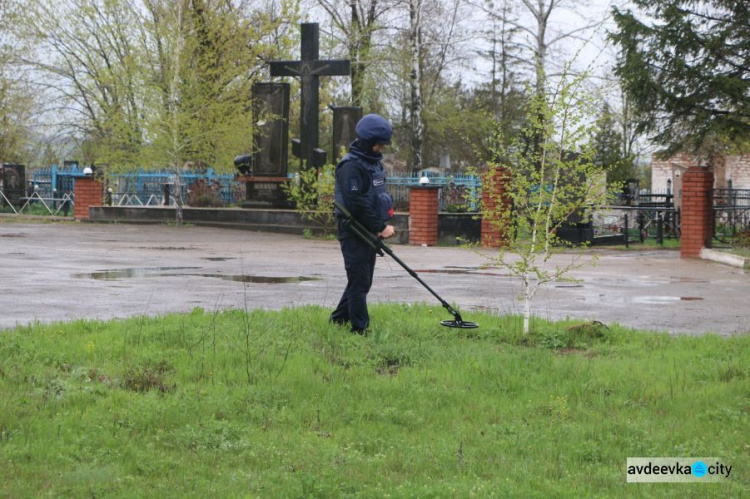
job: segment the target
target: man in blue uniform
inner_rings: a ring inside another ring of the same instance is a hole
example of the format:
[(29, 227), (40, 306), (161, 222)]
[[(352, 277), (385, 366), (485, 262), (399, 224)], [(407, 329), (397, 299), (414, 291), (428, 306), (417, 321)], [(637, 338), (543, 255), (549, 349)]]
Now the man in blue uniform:
[[(386, 191), (386, 177), (382, 162), (382, 151), (391, 142), (392, 128), (387, 120), (376, 114), (367, 114), (354, 127), (358, 138), (350, 145), (349, 150), (336, 167), (335, 199), (344, 206), (361, 224), (378, 237), (389, 238), (395, 234), (395, 228), (388, 223), (393, 215), (393, 199)], [(341, 216), (337, 212), (339, 237), (347, 276), (347, 285), (337, 307), (330, 316), (331, 321), (338, 324), (350, 323), (352, 332), (364, 334), (369, 324), (366, 298), (372, 284), (376, 255), (376, 251), (352, 232)]]

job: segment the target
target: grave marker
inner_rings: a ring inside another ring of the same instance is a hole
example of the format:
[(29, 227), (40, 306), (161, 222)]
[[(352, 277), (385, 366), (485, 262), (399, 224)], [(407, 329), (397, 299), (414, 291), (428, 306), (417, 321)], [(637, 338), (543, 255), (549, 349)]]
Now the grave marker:
[(318, 148), (319, 136), (319, 76), (348, 76), (351, 72), (349, 60), (319, 60), (319, 27), (317, 23), (301, 23), (301, 56), (299, 61), (270, 61), (270, 76), (291, 76), (300, 78), (301, 82), (300, 145), (300, 156), (305, 166), (309, 168), (313, 165), (313, 150)]

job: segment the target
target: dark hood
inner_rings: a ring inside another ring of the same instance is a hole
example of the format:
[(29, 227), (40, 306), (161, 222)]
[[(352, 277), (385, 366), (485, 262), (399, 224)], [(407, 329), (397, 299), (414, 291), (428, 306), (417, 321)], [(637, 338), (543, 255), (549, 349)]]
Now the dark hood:
[(375, 163), (382, 160), (383, 155), (379, 152), (372, 151), (373, 144), (361, 139), (356, 139), (349, 147), (349, 152), (354, 155), (372, 163)]

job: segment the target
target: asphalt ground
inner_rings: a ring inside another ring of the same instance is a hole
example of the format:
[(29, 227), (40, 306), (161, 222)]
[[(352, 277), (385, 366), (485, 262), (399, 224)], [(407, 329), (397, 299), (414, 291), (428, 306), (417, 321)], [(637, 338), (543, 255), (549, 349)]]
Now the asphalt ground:
[[(28, 223), (4, 217), (0, 221), (0, 290), (0, 330), (35, 322), (68, 321), (81, 318), (104, 319), (183, 312), (199, 307), (209, 311), (228, 308), (275, 309), (311, 304), (334, 308), (346, 283), (338, 241), (306, 239), (300, 236), (189, 226), (70, 223)], [(570, 318), (682, 334), (701, 334), (711, 331), (725, 336), (750, 332), (750, 273), (741, 269), (703, 260), (683, 260), (675, 250), (625, 251), (608, 249), (588, 251), (587, 256), (598, 255), (597, 266), (586, 265), (568, 274), (579, 282), (553, 282), (542, 287), (533, 301), (533, 314), (550, 319)], [(495, 251), (460, 248), (393, 245), (394, 252), (446, 300), (458, 308), (466, 320), (472, 320), (472, 311), (480, 310), (498, 314), (520, 314), (523, 307), (521, 282), (503, 269), (491, 266)], [(390, 257), (379, 258), (369, 302), (439, 302)], [(564, 265), (571, 261), (572, 253), (554, 257), (551, 264)]]

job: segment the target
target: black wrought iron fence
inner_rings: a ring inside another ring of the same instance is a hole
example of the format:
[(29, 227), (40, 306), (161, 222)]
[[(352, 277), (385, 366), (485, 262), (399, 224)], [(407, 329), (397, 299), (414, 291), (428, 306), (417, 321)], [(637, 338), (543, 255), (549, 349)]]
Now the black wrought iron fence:
[(642, 243), (648, 240), (653, 240), (662, 245), (665, 239), (679, 239), (681, 235), (680, 222), (680, 212), (674, 208), (656, 207), (629, 207), (619, 206), (600, 211), (595, 214), (592, 222), (594, 233), (594, 244), (625, 244), (638, 242)]
[(737, 189), (729, 188), (727, 189), (714, 189), (712, 193), (713, 199), (713, 239), (721, 243), (729, 244), (741, 234), (750, 231), (750, 189)]

